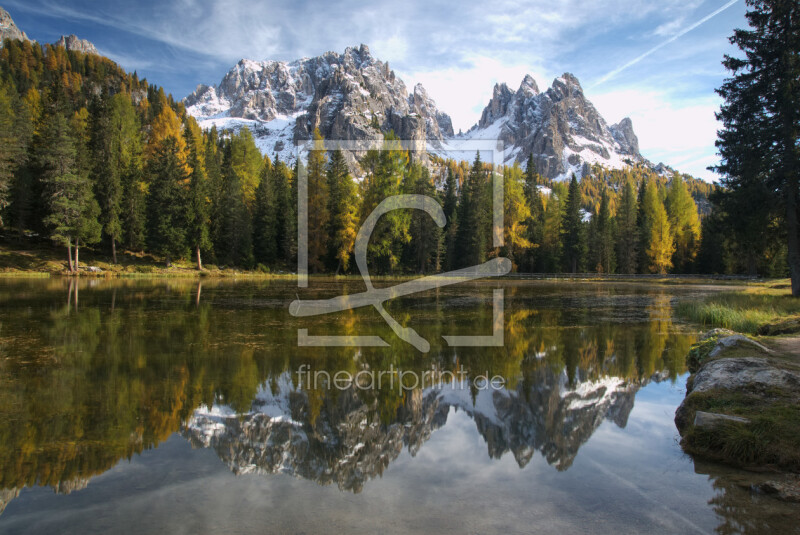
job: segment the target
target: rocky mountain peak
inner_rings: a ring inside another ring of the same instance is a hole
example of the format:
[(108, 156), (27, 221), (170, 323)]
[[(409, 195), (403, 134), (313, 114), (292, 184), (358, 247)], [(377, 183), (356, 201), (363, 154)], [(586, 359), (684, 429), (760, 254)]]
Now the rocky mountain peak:
[(6, 39), (29, 40), (29, 39), (25, 33), (17, 27), (9, 13), (0, 6), (0, 47), (2, 47), (2, 41)]
[(553, 81), (552, 86), (541, 94), (529, 74), (525, 77), (516, 93), (511, 92), (505, 84), (496, 84), (492, 98), (485, 108), (478, 123), (461, 137), (469, 139), (501, 139), (506, 149), (507, 161), (525, 162), (532, 154), (538, 171), (549, 178), (564, 179), (574, 173), (579, 177), (586, 173), (591, 165), (598, 164), (612, 168), (621, 168), (633, 162), (645, 162), (639, 151), (638, 141), (628, 118), (610, 127), (585, 95), (578, 79), (572, 73), (565, 73)]
[(526, 74), (522, 81), (518, 90), (518, 93), (522, 93), (526, 96), (533, 96), (539, 94), (539, 89), (537, 84), (531, 75)]
[(349, 47), (342, 53), (328, 52), (320, 56), (290, 62), (241, 60), (216, 86), (201, 85), (184, 100), (188, 112), (199, 120), (203, 128), (215, 124), (220, 128), (238, 129), (246, 126), (252, 130), (260, 149), (267, 153), (279, 152), (282, 158), (291, 158), (295, 141), (309, 139), (317, 127), (326, 139), (349, 140), (382, 139), (386, 132), (393, 131), (402, 139), (417, 140), (424, 145), (425, 140), (442, 140), (453, 135), (450, 117), (438, 110), (423, 88), (418, 87), (411, 93), (385, 62), (380, 61), (372, 56), (367, 45), (356, 47)]
[(610, 129), (616, 140), (623, 146), (627, 146), (630, 152), (635, 153), (639, 153), (638, 139), (633, 130), (632, 120), (626, 116), (618, 123), (611, 126)]
[(71, 51), (78, 51), (87, 54), (101, 55), (100, 54), (94, 45), (88, 40), (78, 38), (76, 35), (72, 34), (68, 36), (61, 36), (59, 40), (55, 44), (55, 46), (61, 46)]
[(478, 124), (480, 128), (484, 128), (503, 117), (508, 113), (510, 105), (515, 94), (506, 83), (496, 83), (493, 89), (492, 97), (489, 103), (483, 112), (480, 120)]

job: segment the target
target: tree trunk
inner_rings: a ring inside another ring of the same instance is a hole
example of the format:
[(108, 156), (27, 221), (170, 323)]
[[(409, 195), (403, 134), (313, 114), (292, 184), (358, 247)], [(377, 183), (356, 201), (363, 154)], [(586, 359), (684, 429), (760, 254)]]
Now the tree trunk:
[(171, 260), (169, 255), (168, 254), (165, 258), (165, 267), (167, 268), (171, 267)]
[(197, 246), (196, 247), (196, 264), (198, 272), (203, 270), (201, 257), (201, 253), (199, 245)]
[(117, 264), (116, 243), (115, 239), (113, 238), (111, 239), (112, 251), (112, 261), (115, 266)]
[(67, 243), (68, 255), (68, 262), (69, 272), (72, 273), (74, 272), (74, 267), (72, 253), (72, 247), (71, 240), (68, 239)]
[(792, 177), (788, 177), (786, 201), (787, 219), (788, 263), (790, 272), (792, 297), (800, 297), (800, 244), (798, 241), (798, 225), (797, 200), (798, 190), (796, 181)]
[(74, 260), (75, 268), (75, 273), (79, 272), (79, 243), (76, 239), (75, 250), (75, 262)]

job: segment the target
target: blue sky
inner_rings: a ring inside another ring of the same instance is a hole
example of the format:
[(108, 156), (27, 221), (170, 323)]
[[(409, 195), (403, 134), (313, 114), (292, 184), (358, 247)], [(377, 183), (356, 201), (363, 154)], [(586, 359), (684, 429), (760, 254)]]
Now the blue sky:
[(726, 75), (720, 62), (724, 53), (734, 52), (727, 39), (734, 28), (746, 26), (744, 0), (549, 0), (484, 2), (424, 0), (374, 0), (370, 2), (180, 0), (173, 2), (0, 0), (1, 4), (32, 39), (52, 43), (62, 34), (74, 33), (93, 42), (102, 53), (182, 98), (200, 83), (215, 84), (239, 58), (289, 60), (365, 43), (380, 60), (387, 61), (409, 88), (421, 81), (441, 109), (452, 116), (455, 128), (465, 130), (477, 121), (495, 82), (506, 82), (514, 90), (529, 72), (544, 91), (562, 72), (571, 72), (580, 79), (586, 94), (611, 124), (630, 115), (644, 156), (711, 180), (714, 176), (704, 168), (716, 162), (714, 143), (717, 124), (713, 115), (721, 102), (714, 92)]

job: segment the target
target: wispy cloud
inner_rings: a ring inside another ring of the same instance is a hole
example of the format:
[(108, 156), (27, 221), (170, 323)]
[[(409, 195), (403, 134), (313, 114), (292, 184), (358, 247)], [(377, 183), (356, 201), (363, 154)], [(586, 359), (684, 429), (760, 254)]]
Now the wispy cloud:
[(730, 0), (726, 4), (688, 27), (685, 28), (670, 38), (647, 51), (639, 56), (619, 67), (613, 70), (594, 83), (591, 87), (595, 87), (609, 80), (618, 74), (643, 60), (657, 51), (680, 38), (729, 8), (738, 2), (738, 0)]

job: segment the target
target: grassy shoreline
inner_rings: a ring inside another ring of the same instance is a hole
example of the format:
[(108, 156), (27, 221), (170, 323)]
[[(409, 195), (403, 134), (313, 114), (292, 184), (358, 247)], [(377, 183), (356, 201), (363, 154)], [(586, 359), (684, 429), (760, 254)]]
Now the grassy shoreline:
[[(707, 328), (723, 328), (748, 334), (789, 334), (793, 332), (800, 332), (800, 300), (791, 296), (789, 283), (787, 279), (754, 284), (743, 290), (719, 293), (708, 297), (701, 301), (680, 302), (676, 308), (677, 316)], [(796, 329), (792, 329), (791, 325), (796, 323)]]

